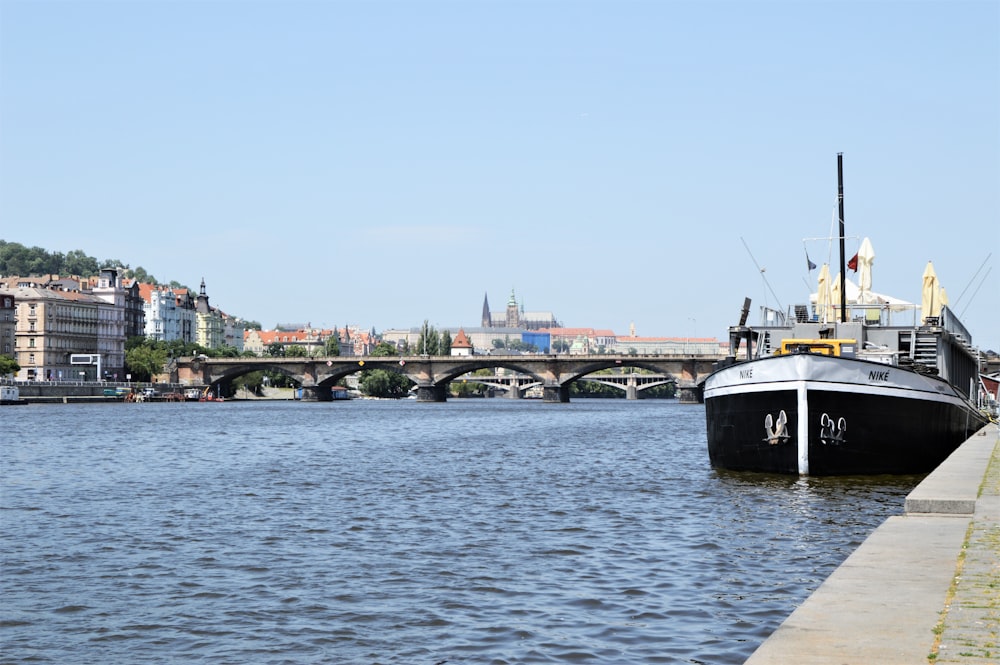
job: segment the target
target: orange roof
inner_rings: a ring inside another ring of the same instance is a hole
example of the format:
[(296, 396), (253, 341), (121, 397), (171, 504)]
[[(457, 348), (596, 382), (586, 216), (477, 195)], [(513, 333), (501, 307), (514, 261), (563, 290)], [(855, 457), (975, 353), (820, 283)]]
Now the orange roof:
[(472, 348), (473, 346), (463, 329), (460, 328), (451, 344), (451, 348)]
[(553, 335), (564, 336), (608, 337), (616, 337), (615, 333), (611, 330), (607, 329), (601, 330), (590, 328), (550, 328), (537, 331), (539, 332), (547, 332)]

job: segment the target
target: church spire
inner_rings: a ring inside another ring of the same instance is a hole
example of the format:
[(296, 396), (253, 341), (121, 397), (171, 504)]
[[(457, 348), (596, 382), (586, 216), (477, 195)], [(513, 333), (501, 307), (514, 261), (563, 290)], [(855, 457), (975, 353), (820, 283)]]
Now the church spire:
[(487, 328), (492, 327), (491, 313), (489, 307), (488, 298), (486, 294), (484, 294), (484, 298), (482, 314), (482, 327)]

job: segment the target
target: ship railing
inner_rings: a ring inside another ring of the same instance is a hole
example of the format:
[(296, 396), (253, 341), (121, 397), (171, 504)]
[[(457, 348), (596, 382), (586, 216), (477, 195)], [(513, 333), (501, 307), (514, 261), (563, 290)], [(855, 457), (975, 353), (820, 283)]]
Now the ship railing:
[(949, 307), (943, 306), (941, 312), (940, 323), (944, 330), (957, 338), (966, 348), (973, 349), (972, 340), (971, 335), (959, 319)]

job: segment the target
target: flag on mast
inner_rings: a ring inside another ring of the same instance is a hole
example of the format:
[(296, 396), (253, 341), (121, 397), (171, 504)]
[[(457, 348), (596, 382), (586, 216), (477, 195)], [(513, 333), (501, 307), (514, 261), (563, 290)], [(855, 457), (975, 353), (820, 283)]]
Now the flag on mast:
[(811, 261), (808, 255), (808, 252), (806, 252), (807, 266), (807, 271), (812, 272), (810, 271), (817, 268), (816, 264)]

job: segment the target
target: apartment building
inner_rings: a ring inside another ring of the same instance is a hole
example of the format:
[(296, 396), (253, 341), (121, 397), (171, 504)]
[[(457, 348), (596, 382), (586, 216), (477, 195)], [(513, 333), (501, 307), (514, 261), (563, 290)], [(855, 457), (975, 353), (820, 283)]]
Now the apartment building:
[[(22, 368), (15, 378), (21, 380), (96, 380), (102, 378), (113, 379), (124, 375), (124, 346), (125, 338), (124, 293), (115, 269), (102, 270), (96, 292), (43, 288), (33, 284), (30, 278), (19, 279), (16, 287), (5, 286), (0, 289), (0, 301), (13, 298), (14, 330), (13, 356)], [(85, 363), (79, 356), (88, 356)]]
[[(263, 356), (267, 355), (272, 345), (279, 345), (286, 348), (298, 347), (304, 349), (307, 355), (312, 356), (322, 355), (326, 341), (331, 335), (336, 334), (336, 330), (305, 328), (293, 331), (287, 330), (272, 330), (268, 331), (256, 330), (246, 330), (244, 334), (244, 349), (253, 353), (258, 356)], [(351, 354), (342, 352), (342, 356)]]
[(0, 297), (0, 354), (14, 358), (15, 322), (15, 299), (13, 295), (7, 294)]
[(150, 340), (161, 341), (182, 340), (186, 342), (193, 341), (193, 331), (195, 327), (195, 313), (193, 308), (185, 307), (186, 299), (181, 297), (170, 287), (141, 283), (138, 286), (144, 314), (144, 325), (143, 334)]
[(203, 347), (212, 349), (221, 348), (225, 345), (225, 337), (222, 316), (218, 310), (210, 306), (204, 279), (201, 280), (200, 290), (195, 302), (196, 326), (195, 342)]

